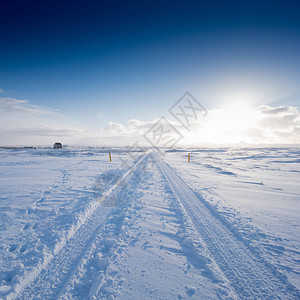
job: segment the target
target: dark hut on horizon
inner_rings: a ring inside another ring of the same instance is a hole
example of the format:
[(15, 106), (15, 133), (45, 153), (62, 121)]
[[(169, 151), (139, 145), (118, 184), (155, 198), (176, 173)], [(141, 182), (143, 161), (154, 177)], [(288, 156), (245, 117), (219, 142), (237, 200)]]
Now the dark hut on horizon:
[(63, 145), (62, 147), (62, 143), (58, 142), (56, 142), (53, 147), (55, 149), (62, 149)]

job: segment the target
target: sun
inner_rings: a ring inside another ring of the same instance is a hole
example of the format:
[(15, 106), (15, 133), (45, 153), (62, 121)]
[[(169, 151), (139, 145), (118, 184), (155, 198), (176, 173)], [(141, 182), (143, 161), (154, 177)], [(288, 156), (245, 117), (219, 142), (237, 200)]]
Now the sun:
[(192, 132), (188, 139), (192, 141), (200, 141), (205, 143), (222, 144), (230, 143), (251, 142), (247, 137), (247, 132), (257, 127), (259, 120), (259, 112), (247, 101), (236, 101), (215, 109), (209, 110), (207, 116), (201, 120), (198, 130)]

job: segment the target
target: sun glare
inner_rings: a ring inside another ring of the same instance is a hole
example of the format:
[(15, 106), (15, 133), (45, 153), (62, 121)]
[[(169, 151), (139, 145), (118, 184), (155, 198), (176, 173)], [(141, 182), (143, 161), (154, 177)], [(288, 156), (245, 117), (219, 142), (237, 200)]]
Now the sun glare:
[(259, 120), (259, 112), (255, 108), (250, 105), (249, 101), (236, 101), (217, 109), (210, 110), (206, 118), (202, 120), (201, 127), (197, 133), (193, 133), (189, 140), (200, 140), (204, 142), (218, 144), (225, 143), (229, 143), (252, 142), (244, 137), (246, 132), (256, 128)]

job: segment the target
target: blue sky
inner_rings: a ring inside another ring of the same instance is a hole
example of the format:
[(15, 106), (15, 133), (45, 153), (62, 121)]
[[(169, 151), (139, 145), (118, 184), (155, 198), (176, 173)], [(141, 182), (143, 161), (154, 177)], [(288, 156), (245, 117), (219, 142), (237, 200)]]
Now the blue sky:
[[(63, 130), (71, 128), (93, 132), (92, 137), (112, 122), (125, 126), (128, 120), (135, 119), (150, 122), (163, 115), (168, 117), (168, 110), (186, 91), (190, 91), (208, 110), (222, 109), (233, 102), (248, 101), (254, 108), (263, 105), (273, 106), (298, 107), (300, 92), (300, 1), (127, 1), (55, 1), (6, 1), (0, 9), (0, 32), (1, 36), (0, 57), (0, 98), (5, 99), (5, 108), (11, 98), (10, 107), (24, 105), (26, 111), (46, 109), (55, 114), (44, 118), (40, 115), (22, 124), (19, 118), (28, 118), (2, 109), (2, 117), (9, 125), (2, 127), (2, 132), (10, 130), (17, 131), (17, 126), (37, 129), (56, 126)], [(45, 134), (44, 138), (35, 139), (29, 129), (26, 134), (32, 137), (32, 143), (51, 143), (55, 136)], [(12, 102), (27, 99), (26, 103)], [(7, 144), (13, 141), (2, 138)], [(58, 120), (52, 124), (48, 119)], [(293, 126), (299, 126), (296, 119)]]

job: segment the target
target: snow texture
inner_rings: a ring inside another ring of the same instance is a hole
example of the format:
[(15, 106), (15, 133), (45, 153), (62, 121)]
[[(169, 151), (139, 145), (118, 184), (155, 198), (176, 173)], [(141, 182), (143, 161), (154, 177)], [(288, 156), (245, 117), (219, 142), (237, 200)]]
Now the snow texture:
[[(299, 189), (300, 169), (299, 148), (224, 149), (183, 149), (167, 151), (162, 155), (152, 151), (129, 152), (124, 148), (107, 149), (103, 148), (67, 148), (58, 150), (50, 149), (0, 149), (0, 190), (0, 260), (0, 298), (7, 299), (274, 299), (299, 299), (300, 280)], [(112, 151), (112, 163), (108, 158), (108, 151)], [(187, 162), (187, 153), (191, 153), (191, 163)]]

